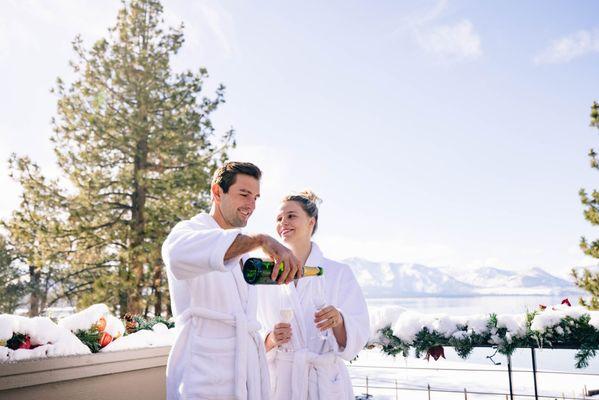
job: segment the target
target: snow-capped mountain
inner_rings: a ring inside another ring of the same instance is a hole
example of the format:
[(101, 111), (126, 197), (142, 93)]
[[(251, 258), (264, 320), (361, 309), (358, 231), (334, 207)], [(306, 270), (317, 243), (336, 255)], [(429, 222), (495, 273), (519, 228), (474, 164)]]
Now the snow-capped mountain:
[(475, 289), (472, 285), (458, 281), (439, 269), (418, 264), (384, 263), (377, 263), (357, 258), (344, 260), (352, 269), (366, 297), (426, 296), (460, 296), (471, 295)]
[(371, 262), (360, 258), (352, 258), (345, 261), (352, 269), (366, 297), (376, 297), (457, 296), (501, 295), (557, 295), (582, 294), (582, 291), (571, 282), (552, 275), (540, 268), (533, 268), (526, 271), (518, 272), (489, 267), (485, 267), (467, 271), (463, 270), (454, 270), (431, 267), (418, 264), (406, 263)]

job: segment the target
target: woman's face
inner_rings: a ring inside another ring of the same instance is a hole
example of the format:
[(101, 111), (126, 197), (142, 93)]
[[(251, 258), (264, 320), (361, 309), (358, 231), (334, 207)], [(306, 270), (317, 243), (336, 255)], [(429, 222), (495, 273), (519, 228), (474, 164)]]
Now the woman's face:
[(292, 243), (300, 241), (310, 240), (315, 222), (315, 218), (308, 215), (297, 201), (284, 201), (281, 205), (276, 220), (276, 229), (278, 234), (284, 242), (290, 242)]

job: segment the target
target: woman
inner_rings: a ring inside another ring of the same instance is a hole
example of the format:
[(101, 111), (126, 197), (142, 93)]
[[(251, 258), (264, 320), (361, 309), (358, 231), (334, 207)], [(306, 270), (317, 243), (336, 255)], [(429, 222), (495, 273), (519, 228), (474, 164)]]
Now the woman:
[(324, 276), (305, 277), (288, 285), (260, 286), (258, 290), (258, 313), (265, 331), (265, 344), (271, 379), (271, 400), (305, 399), (314, 400), (354, 399), (351, 381), (343, 360), (353, 360), (368, 341), (369, 333), (369, 320), (367, 307), (360, 288), (351, 270), (347, 265), (325, 258), (317, 245), (310, 240), (318, 225), (318, 199), (310, 190), (299, 194), (286, 196), (283, 200), (276, 219), (277, 233), (303, 265), (323, 267)]

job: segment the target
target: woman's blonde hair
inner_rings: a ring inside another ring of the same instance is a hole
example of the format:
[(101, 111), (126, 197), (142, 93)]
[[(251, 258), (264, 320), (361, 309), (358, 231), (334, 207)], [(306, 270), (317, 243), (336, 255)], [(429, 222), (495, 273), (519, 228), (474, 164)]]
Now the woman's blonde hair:
[(282, 201), (294, 201), (298, 202), (309, 217), (315, 217), (315, 224), (312, 232), (312, 236), (316, 232), (318, 224), (318, 206), (322, 201), (315, 193), (310, 190), (304, 190), (296, 194), (291, 194), (284, 197)]

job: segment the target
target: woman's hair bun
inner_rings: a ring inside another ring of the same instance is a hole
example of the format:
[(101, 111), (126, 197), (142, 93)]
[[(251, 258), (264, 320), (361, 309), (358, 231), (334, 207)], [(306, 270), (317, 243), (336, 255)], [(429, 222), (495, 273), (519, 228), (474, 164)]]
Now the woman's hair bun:
[(314, 192), (308, 189), (307, 189), (298, 193), (298, 195), (304, 197), (315, 204), (318, 205), (322, 203), (322, 199), (317, 196)]

